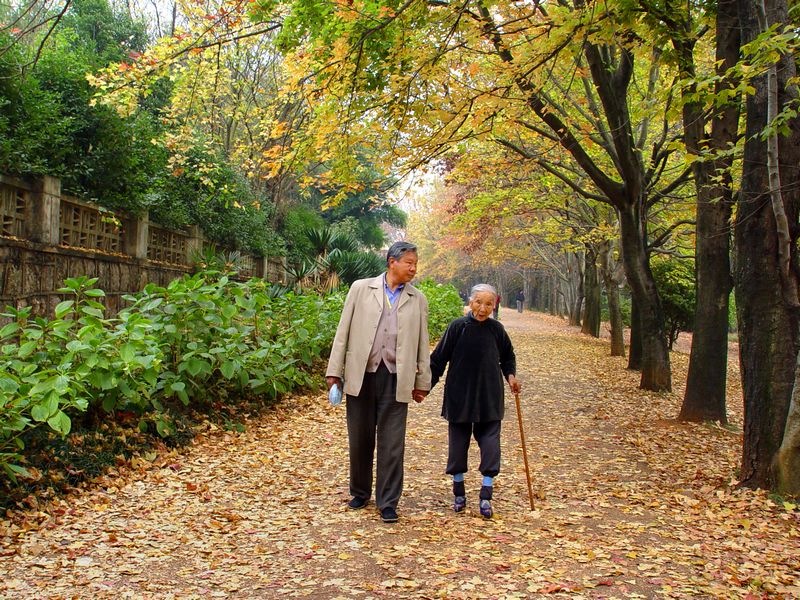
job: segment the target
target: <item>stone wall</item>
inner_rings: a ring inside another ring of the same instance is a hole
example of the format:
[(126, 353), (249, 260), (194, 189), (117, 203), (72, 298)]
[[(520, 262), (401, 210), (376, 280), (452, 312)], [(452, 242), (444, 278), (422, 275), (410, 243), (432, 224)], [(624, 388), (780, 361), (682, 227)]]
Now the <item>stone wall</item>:
[[(172, 231), (149, 223), (148, 219), (117, 213), (111, 213), (91, 204), (61, 194), (59, 180), (48, 176), (32, 181), (0, 175), (0, 309), (8, 305), (18, 308), (32, 306), (36, 315), (52, 315), (53, 307), (65, 297), (57, 292), (67, 278), (85, 276), (98, 278), (97, 286), (108, 295), (104, 303), (112, 313), (125, 306), (122, 296), (140, 291), (149, 282), (162, 286), (195, 269), (191, 259), (205, 246), (202, 234), (197, 228), (187, 231)], [(241, 278), (263, 277), (271, 281), (285, 282), (280, 259), (244, 255)]]

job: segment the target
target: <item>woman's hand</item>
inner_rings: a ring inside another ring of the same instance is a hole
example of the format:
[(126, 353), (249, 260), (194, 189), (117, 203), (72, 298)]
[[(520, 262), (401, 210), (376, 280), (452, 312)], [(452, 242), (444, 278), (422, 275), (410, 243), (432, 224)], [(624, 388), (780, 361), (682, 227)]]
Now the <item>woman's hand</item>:
[(342, 382), (340, 378), (338, 377), (331, 376), (327, 376), (326, 379), (327, 386), (329, 390), (334, 385), (338, 385), (341, 389), (342, 387)]
[(508, 382), (510, 386), (513, 393), (517, 394), (521, 392), (521, 386), (520, 382), (516, 378), (514, 374), (508, 376)]

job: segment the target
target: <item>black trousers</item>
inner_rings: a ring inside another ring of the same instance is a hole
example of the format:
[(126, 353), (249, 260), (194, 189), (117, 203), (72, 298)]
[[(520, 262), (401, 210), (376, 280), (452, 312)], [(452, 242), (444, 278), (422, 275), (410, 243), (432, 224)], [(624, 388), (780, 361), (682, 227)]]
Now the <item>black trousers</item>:
[(448, 459), (446, 473), (452, 475), (468, 472), (468, 451), (473, 434), (479, 446), (481, 459), (479, 469), (483, 476), (496, 477), (500, 470), (501, 458), (500, 441), (501, 421), (489, 421), (491, 422), (468, 423), (449, 423), (448, 430)]
[(376, 373), (366, 373), (359, 396), (347, 395), (346, 404), (350, 465), (350, 492), (352, 496), (367, 499), (371, 497), (373, 477), (373, 463), (377, 440), (377, 460), (375, 494), (376, 503), (379, 509), (389, 507), (396, 508), (402, 493), (403, 483), (405, 439), (408, 404), (396, 400), (397, 378), (381, 363)]

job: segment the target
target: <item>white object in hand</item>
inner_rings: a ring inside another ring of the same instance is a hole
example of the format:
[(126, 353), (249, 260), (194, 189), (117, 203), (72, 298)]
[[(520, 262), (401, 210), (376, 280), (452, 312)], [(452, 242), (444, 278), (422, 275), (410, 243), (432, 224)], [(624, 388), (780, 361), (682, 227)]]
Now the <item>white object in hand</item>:
[(330, 387), (328, 396), (329, 402), (333, 406), (339, 405), (342, 401), (342, 392), (338, 384), (334, 384), (334, 385)]

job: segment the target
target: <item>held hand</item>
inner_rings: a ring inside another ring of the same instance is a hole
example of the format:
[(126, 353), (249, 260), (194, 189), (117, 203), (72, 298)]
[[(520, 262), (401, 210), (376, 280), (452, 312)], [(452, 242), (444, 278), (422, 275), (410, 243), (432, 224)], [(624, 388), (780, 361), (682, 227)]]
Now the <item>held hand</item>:
[(521, 386), (520, 382), (516, 379), (515, 375), (510, 375), (508, 378), (508, 382), (510, 386), (513, 393), (517, 394), (521, 392)]
[(413, 389), (412, 393), (412, 397), (415, 402), (421, 403), (428, 394), (429, 392), (426, 390)]
[(333, 385), (338, 385), (341, 390), (342, 386), (342, 383), (341, 378), (332, 376), (327, 376), (326, 379), (327, 387), (329, 391)]

